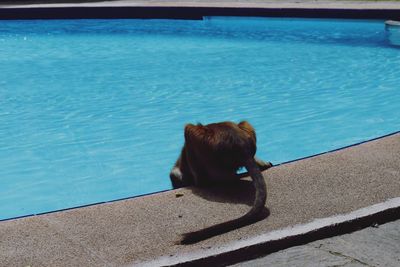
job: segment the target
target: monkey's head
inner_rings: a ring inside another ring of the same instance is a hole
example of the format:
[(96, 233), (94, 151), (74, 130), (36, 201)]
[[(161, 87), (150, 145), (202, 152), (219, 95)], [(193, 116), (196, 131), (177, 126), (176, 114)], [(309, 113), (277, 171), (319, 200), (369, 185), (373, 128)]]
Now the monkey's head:
[(185, 146), (195, 154), (197, 161), (200, 161), (203, 166), (213, 166), (213, 169), (225, 170), (231, 172), (236, 170), (245, 165), (246, 160), (253, 158), (256, 152), (256, 136), (254, 128), (247, 121), (243, 121), (237, 124), (232, 122), (213, 123), (208, 125), (196, 124), (198, 125), (189, 124), (185, 126)]

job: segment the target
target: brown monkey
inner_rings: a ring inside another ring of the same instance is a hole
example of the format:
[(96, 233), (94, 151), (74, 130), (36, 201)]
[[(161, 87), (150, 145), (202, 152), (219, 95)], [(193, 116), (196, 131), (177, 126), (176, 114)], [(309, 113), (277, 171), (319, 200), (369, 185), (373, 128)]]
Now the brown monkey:
[(231, 122), (214, 123), (206, 125), (196, 125), (190, 124), (186, 125), (184, 130), (185, 140), (180, 156), (174, 166), (170, 173), (170, 178), (174, 188), (193, 185), (196, 186), (206, 186), (214, 184), (228, 183), (244, 176), (238, 175), (237, 170), (242, 167), (246, 168), (253, 181), (256, 191), (255, 198), (252, 209), (247, 213), (239, 218), (228, 221), (200, 230), (183, 234), (180, 244), (191, 244), (244, 226), (259, 221), (266, 202), (266, 186), (262, 175), (260, 169), (267, 169), (273, 165), (268, 162), (264, 162), (255, 158), (256, 148), (256, 136), (254, 128), (247, 121), (243, 121), (238, 124)]

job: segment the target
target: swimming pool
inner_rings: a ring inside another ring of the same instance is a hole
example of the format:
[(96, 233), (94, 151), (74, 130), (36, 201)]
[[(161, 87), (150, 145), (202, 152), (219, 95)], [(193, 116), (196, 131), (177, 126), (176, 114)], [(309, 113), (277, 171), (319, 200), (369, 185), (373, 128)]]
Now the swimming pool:
[(314, 19), (207, 18), (198, 21), (162, 20), (64, 20), (0, 21), (0, 219), (35, 214), (170, 189), (168, 173), (178, 155), (183, 142), (183, 127), (185, 123), (249, 120), (256, 128), (258, 136), (258, 156), (276, 164), (342, 147), (400, 130), (400, 49), (390, 46), (385, 35), (383, 21), (332, 20)]

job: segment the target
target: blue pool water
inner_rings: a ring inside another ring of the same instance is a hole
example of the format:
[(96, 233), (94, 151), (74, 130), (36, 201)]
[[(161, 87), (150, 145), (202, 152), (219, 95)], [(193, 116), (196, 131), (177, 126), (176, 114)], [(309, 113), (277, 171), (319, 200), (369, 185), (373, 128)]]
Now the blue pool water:
[(170, 188), (168, 173), (179, 153), (183, 140), (183, 127), (185, 123), (249, 120), (256, 128), (258, 136), (258, 156), (275, 164), (327, 151), (400, 130), (400, 50), (390, 46), (386, 40), (383, 21), (362, 21), (340, 20), (208, 18), (202, 21), (156, 20), (81, 20), (59, 21), (0, 21), (0, 219), (39, 213), (149, 193)]

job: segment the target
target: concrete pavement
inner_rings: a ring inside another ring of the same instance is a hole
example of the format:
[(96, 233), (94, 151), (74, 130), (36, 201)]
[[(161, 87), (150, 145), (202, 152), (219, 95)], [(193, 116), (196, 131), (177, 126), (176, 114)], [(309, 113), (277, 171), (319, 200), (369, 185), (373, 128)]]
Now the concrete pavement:
[(282, 267), (288, 266), (293, 267), (315, 266), (324, 267), (342, 266), (345, 267), (364, 267), (375, 266), (396, 267), (400, 266), (400, 220), (367, 228), (352, 233), (316, 241), (308, 244), (294, 247), (277, 252), (264, 257), (232, 265), (232, 267), (263, 267), (267, 266)]
[(78, 1), (70, 0), (58, 0), (54, 1), (50, 0), (27, 0), (13, 1), (8, 0), (0, 2), (0, 7), (58, 7), (64, 6), (65, 7), (122, 7), (120, 6), (129, 7), (214, 7), (260, 8), (319, 8), (352, 9), (400, 9), (400, 2), (394, 0), (392, 1), (344, 1), (322, 0), (287, 0), (283, 1), (277, 0), (251, 0), (247, 1), (239, 0), (174, 0), (107, 0), (103, 1), (99, 0)]
[(273, 0), (252, 0), (248, 1), (238, 0), (177, 0), (173, 1), (163, 0), (125, 0), (103, 1), (89, 0), (85, 1), (63, 0), (54, 1), (48, 0), (0, 1), (0, 19), (69, 19), (86, 18), (90, 19), (127, 18), (147, 18), (200, 19), (205, 16), (249, 16), (327, 18), (348, 18), (398, 20), (400, 16), (400, 1), (343, 1), (321, 0), (289, 0), (285, 1)]

